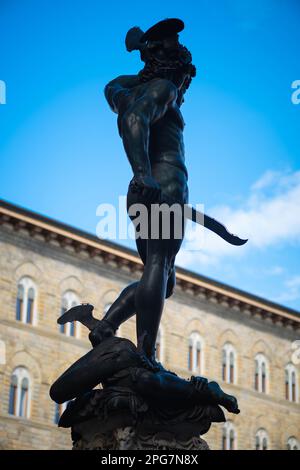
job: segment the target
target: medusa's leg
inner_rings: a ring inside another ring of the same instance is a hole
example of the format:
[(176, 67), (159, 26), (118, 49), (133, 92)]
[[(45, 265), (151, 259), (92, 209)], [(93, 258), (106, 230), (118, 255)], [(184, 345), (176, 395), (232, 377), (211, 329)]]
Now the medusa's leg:
[(208, 382), (207, 378), (199, 377), (192, 377), (191, 381), (188, 381), (168, 372), (153, 373), (145, 370), (140, 370), (138, 374), (138, 379), (134, 383), (136, 389), (139, 394), (147, 399), (152, 401), (157, 404), (162, 402), (168, 406), (180, 406), (184, 403), (187, 405), (219, 405), (223, 406), (230, 412), (237, 414), (240, 412), (236, 398), (233, 396), (226, 394), (216, 382)]

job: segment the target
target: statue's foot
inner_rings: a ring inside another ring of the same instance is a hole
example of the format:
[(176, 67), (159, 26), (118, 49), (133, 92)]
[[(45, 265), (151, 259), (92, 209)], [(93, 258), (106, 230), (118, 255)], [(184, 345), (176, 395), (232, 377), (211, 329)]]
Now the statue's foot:
[(221, 388), (216, 382), (211, 382), (207, 384), (210, 391), (216, 400), (218, 404), (222, 406), (228, 411), (235, 414), (239, 414), (240, 412), (238, 405), (237, 399), (233, 396), (225, 393)]
[(97, 346), (104, 340), (115, 335), (116, 329), (112, 323), (105, 319), (99, 321), (96, 327), (91, 331), (89, 335), (89, 339), (93, 347)]

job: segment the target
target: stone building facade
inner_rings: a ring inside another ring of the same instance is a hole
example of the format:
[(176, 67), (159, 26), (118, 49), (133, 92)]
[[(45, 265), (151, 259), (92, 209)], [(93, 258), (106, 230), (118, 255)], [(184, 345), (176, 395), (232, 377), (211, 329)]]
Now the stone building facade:
[[(0, 448), (5, 449), (68, 449), (71, 445), (70, 430), (58, 429), (56, 423), (63, 407), (57, 408), (49, 397), (49, 385), (73, 362), (90, 349), (86, 329), (80, 324), (61, 330), (56, 321), (62, 310), (74, 304), (87, 301), (95, 306), (95, 316), (100, 317), (124, 286), (141, 275), (142, 266), (135, 252), (97, 238), (86, 233), (2, 201), (0, 205), (0, 375)], [(157, 354), (164, 365), (184, 377), (199, 374), (218, 381), (224, 389), (238, 397), (241, 413), (237, 416), (227, 414), (228, 422), (214, 425), (205, 437), (212, 449), (298, 449), (300, 440), (299, 363), (300, 316), (297, 312), (237, 290), (182, 269), (178, 269), (175, 294), (166, 302), (157, 347)], [(120, 335), (134, 339), (135, 325), (133, 319), (121, 327)]]

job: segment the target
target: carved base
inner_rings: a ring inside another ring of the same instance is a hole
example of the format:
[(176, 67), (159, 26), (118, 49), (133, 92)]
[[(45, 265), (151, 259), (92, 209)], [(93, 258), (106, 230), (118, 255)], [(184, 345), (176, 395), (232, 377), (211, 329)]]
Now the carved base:
[(160, 433), (144, 435), (139, 435), (133, 427), (119, 428), (110, 433), (103, 434), (97, 431), (95, 427), (95, 423), (89, 423), (88, 431), (86, 434), (81, 430), (82, 433), (80, 438), (74, 442), (73, 450), (198, 450), (209, 450), (209, 447), (205, 440), (199, 437), (192, 437), (180, 440), (170, 433)]

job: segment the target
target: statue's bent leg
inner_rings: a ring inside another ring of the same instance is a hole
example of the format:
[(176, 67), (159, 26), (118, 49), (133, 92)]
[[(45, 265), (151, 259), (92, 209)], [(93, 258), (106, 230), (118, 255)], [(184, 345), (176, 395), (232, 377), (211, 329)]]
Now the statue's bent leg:
[[(107, 336), (113, 334), (119, 327), (119, 326), (130, 318), (136, 313), (135, 300), (136, 289), (140, 281), (136, 281), (124, 288), (118, 297), (110, 307), (103, 318), (104, 321), (99, 321), (96, 327), (90, 332), (89, 338), (94, 348)], [(167, 283), (167, 287), (165, 297), (167, 298), (172, 295), (175, 284), (175, 268), (173, 268), (170, 273)]]
[[(148, 239), (148, 249), (147, 260), (142, 277), (136, 289), (135, 301), (137, 316), (137, 327), (138, 349), (146, 354), (147, 357), (152, 358), (155, 356), (155, 344), (165, 299), (167, 295), (172, 293), (174, 280), (173, 267), (174, 254), (179, 250), (182, 240), (154, 240)], [(169, 291), (167, 293), (168, 282), (170, 278)]]

